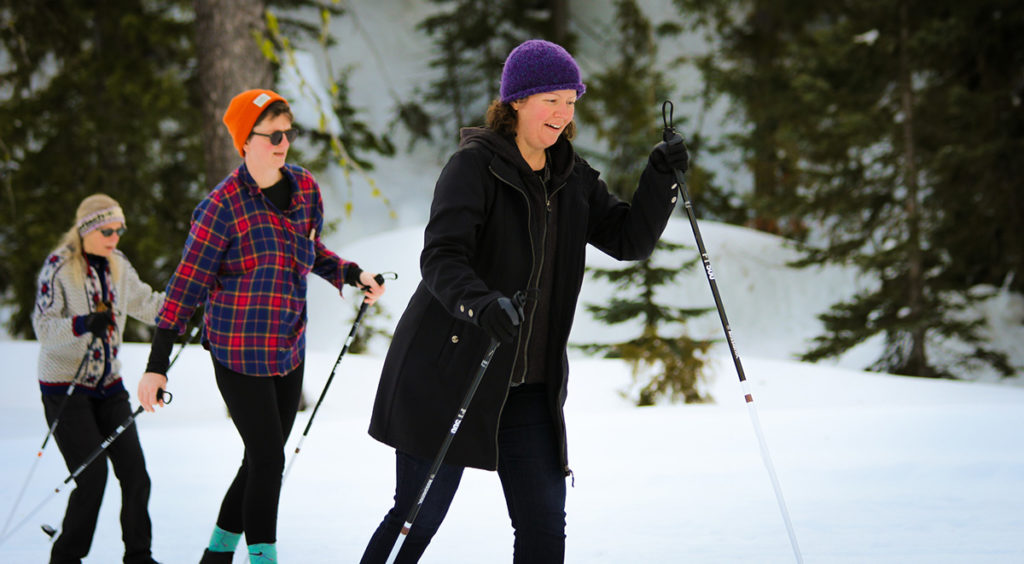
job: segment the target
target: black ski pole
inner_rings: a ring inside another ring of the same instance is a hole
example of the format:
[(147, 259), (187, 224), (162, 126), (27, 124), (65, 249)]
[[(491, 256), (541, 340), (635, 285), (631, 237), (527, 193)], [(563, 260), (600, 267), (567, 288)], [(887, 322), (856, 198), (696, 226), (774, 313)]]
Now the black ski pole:
[[(440, 448), (434, 460), (415, 503), (411, 509), (401, 530), (399, 538), (393, 547), (387, 560), (388, 564), (394, 563), (406, 539), (428, 493), (450, 446), (465, 416), (467, 410), (500, 343), (497, 339), (492, 338), (490, 344), (468, 389), (453, 423)], [(526, 300), (525, 293), (521, 291), (516, 293), (514, 301), (522, 308)]]
[(6, 533), (9, 525), (36, 470), (37, 466), (50, 439), (59, 423), (66, 406), (78, 383), (84, 367), (92, 353), (92, 346), (98, 338), (94, 335), (88, 347), (64, 396), (53, 420), (49, 427), (42, 443), (36, 454), (35, 458), (28, 474), (5, 522), (2, 535)]
[[(140, 406), (131, 414), (109, 435), (90, 454), (78, 467), (67, 476), (63, 482), (59, 485), (17, 524), (4, 534), (0, 541), (0, 545), (6, 542), (13, 534), (39, 511), (52, 499), (58, 495), (68, 483), (75, 479), (89, 466), (106, 451), (119, 436), (134, 423), (137, 416), (143, 412), (144, 407)], [(170, 392), (160, 389), (157, 393), (158, 399), (163, 399), (165, 404), (170, 404), (174, 396)]]
[[(797, 562), (803, 564), (802, 556), (791, 520), (759, 420), (752, 393), (746, 378), (734, 340), (707, 251), (700, 233), (695, 214), (683, 171), (675, 169), (674, 173), (705, 270), (728, 344), (758, 441), (763, 461), (769, 474), (777, 502), (784, 521), (792, 548)], [(662, 107), (664, 128), (663, 133), (663, 141), (670, 144), (683, 143), (683, 138), (673, 129), (673, 104), (666, 100)]]
[(387, 560), (388, 564), (394, 563), (408, 535), (429, 490), (438, 472), (452, 441), (460, 426), (469, 405), (495, 352), (501, 343), (497, 339), (492, 338), (489, 346), (481, 362), (477, 372), (464, 398), (452, 425), (441, 446), (434, 460), (418, 496), (417, 501), (411, 509), (401, 530), (399, 539), (395, 544)]
[[(314, 420), (333, 380), (338, 366), (354, 340), (362, 319), (369, 305), (364, 299), (361, 305), (347, 338), (339, 354), (309, 419), (282, 477), (282, 483), (285, 481), (308, 435)], [(380, 285), (384, 284), (386, 278), (392, 280), (397, 279), (397, 274), (389, 272), (375, 275), (375, 280)]]
[(54, 432), (67, 405), (69, 399), (72, 395), (80, 379), (83, 369), (92, 353), (92, 348), (96, 341), (101, 338), (94, 335), (87, 348), (86, 352), (81, 361), (62, 401), (52, 422), (36, 457), (41, 456), (44, 449), (45, 449), (50, 438)]
[(177, 352), (168, 365), (168, 371), (175, 363), (185, 348), (190, 342), (194, 342), (201, 329), (201, 321), (200, 324), (194, 325), (187, 339), (183, 341)]
[[(173, 366), (187, 345), (196, 340), (196, 338), (200, 331), (201, 327), (200, 325), (194, 325), (187, 339), (182, 342), (182, 343), (177, 352), (168, 365), (168, 370)], [(54, 539), (59, 530), (54, 527), (44, 523), (40, 528), (52, 539)], [(161, 394), (166, 393), (168, 397), (172, 397), (170, 393), (160, 389)]]

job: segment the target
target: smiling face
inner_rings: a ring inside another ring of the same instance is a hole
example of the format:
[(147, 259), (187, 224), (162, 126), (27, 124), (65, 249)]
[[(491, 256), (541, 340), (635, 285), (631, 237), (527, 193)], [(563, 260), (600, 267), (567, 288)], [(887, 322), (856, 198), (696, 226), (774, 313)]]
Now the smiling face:
[(266, 119), (255, 126), (252, 132), (265, 135), (253, 135), (244, 143), (245, 161), (251, 170), (274, 171), (284, 167), (290, 143), (284, 135), (278, 145), (273, 145), (267, 136), (277, 131), (285, 131), (291, 129), (292, 121), (288, 114), (281, 114), (271, 119)]
[[(86, 234), (82, 239), (82, 248), (86, 253), (109, 258), (116, 248), (119, 242), (120, 236), (117, 232), (118, 228), (124, 227), (124, 223), (120, 221), (114, 221), (102, 225)], [(109, 235), (104, 235), (104, 231), (111, 234)]]
[(522, 100), (511, 102), (511, 106), (517, 113), (516, 134), (516, 142), (525, 160), (533, 166), (536, 160), (542, 156), (545, 149), (553, 145), (573, 118), (577, 92), (571, 89), (534, 94)]

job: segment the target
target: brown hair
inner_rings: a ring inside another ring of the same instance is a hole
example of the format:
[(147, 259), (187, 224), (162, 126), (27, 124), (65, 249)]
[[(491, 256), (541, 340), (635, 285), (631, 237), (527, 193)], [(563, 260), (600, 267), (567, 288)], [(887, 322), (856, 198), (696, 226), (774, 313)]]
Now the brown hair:
[[(510, 102), (502, 102), (496, 98), (491, 103), (486, 112), (485, 123), (486, 127), (498, 133), (508, 135), (514, 136), (516, 132), (516, 127), (518, 120), (518, 115), (515, 109), (513, 109)], [(576, 134), (576, 127), (574, 119), (567, 124), (561, 135), (565, 136), (570, 141), (574, 139)]]
[(264, 109), (257, 118), (252, 127), (246, 140), (252, 139), (252, 131), (261, 123), (265, 120), (272, 120), (281, 115), (286, 115), (290, 122), (294, 123), (294, 116), (287, 102), (281, 100), (277, 100)]

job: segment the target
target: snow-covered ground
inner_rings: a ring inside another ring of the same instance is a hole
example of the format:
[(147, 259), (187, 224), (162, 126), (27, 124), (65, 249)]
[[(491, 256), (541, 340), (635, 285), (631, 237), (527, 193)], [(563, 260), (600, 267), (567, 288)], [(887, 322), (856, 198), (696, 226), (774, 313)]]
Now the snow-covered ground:
[[(834, 365), (810, 365), (789, 360), (815, 331), (814, 313), (855, 281), (842, 271), (792, 272), (780, 265), (789, 252), (773, 237), (708, 222), (702, 226), (771, 454), (806, 563), (1024, 563), (1024, 435), (1024, 390), (1018, 386), (912, 379), (850, 369), (873, 352), (871, 345)], [(791, 562), (795, 560), (732, 363), (721, 346), (715, 352), (707, 388), (715, 403), (635, 408), (620, 395), (630, 384), (629, 368), (620, 362), (574, 356), (567, 413), (574, 484), (568, 495), (568, 563), (669, 562)], [(365, 434), (384, 346), (376, 343), (368, 354), (346, 356), (282, 492), (278, 551), (284, 562), (354, 562), (389, 504), (393, 486), (393, 452)], [(205, 350), (188, 347), (170, 373), (174, 404), (138, 420), (153, 485), (154, 553), (165, 564), (196, 562), (208, 538), (221, 496), (241, 457), (241, 445), (220, 401)], [(1, 514), (5, 521), (46, 430), (34, 375), (38, 345), (34, 342), (0, 341), (5, 376), (0, 382)], [(422, 562), (510, 562), (512, 537), (498, 479), (492, 472), (468, 471), (448, 518)], [(14, 521), (47, 499), (41, 510), (0, 547), (0, 562), (45, 562), (49, 545), (38, 524), (59, 524), (68, 492), (50, 496), (68, 473), (52, 444), (45, 452)], [(375, 235), (340, 251), (372, 267), (400, 272), (382, 303), (392, 314), (390, 321), (373, 309), (366, 321), (393, 326), (416, 282), (421, 227)], [(311, 283), (311, 320), (306, 392), (314, 400), (324, 385), (352, 321), (350, 309), (324, 282)], [(112, 475), (89, 562), (117, 562), (121, 556), (118, 489)], [(1020, 300), (1005, 298), (997, 331), (1020, 342)], [(148, 351), (144, 344), (128, 344), (122, 352), (129, 389), (133, 390)], [(696, 303), (710, 304), (710, 293), (700, 271), (681, 280), (675, 291)], [(581, 313), (573, 339), (578, 343), (629, 333), (601, 327)], [(687, 244), (685, 220), (673, 220), (666, 236)], [(588, 282), (582, 302), (601, 300), (607, 290)], [(288, 453), (308, 420), (308, 411), (299, 416)], [(712, 314), (706, 322), (708, 332), (718, 321)], [(595, 253), (591, 264), (605, 264)]]

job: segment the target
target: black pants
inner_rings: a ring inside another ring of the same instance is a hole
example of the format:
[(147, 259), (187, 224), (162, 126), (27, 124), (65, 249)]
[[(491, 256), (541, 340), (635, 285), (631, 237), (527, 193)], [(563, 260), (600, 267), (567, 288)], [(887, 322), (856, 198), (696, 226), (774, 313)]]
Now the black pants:
[(301, 396), (304, 367), (304, 362), (287, 375), (277, 377), (249, 376), (229, 370), (214, 359), (214, 366), (218, 387), (245, 447), (242, 463), (222, 502), (216, 525), (228, 532), (244, 533), (247, 544), (275, 543), (279, 496), (285, 459), (284, 446), (295, 420)]
[[(122, 538), (125, 545), (124, 563), (149, 562), (151, 557), (151, 521), (147, 510), (151, 485), (136, 427), (133, 423), (107, 449), (104, 456), (96, 460), (77, 476), (75, 489), (70, 493), (61, 531), (51, 550), (51, 564), (79, 563), (90, 550), (107, 479), (107, 458), (120, 484), (122, 494), (121, 513)], [(102, 399), (79, 394), (41, 397), (47, 421), (51, 425), (63, 402), (68, 401), (53, 436), (69, 470), (73, 472), (131, 413), (127, 391)]]
[[(501, 482), (514, 534), (513, 564), (559, 564), (564, 561), (566, 484), (553, 419), (548, 407), (543, 384), (526, 384), (511, 389), (501, 416), (498, 435), (498, 475)], [(361, 560), (362, 564), (385, 563), (399, 536), (409, 511), (416, 502), (433, 461), (419, 458), (397, 450), (395, 503), (369, 541)], [(401, 564), (418, 562), (445, 517), (459, 485), (464, 468), (443, 463), (395, 560)]]

